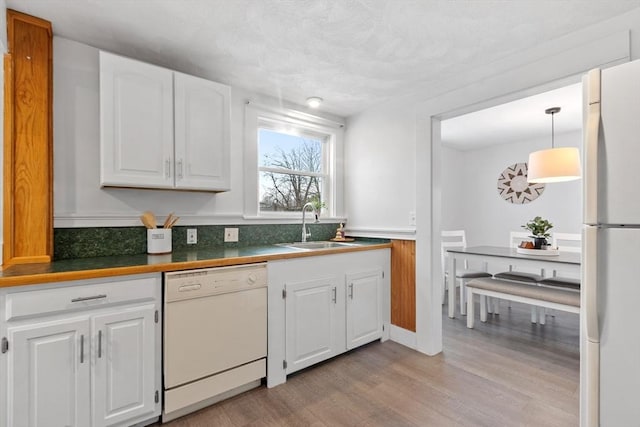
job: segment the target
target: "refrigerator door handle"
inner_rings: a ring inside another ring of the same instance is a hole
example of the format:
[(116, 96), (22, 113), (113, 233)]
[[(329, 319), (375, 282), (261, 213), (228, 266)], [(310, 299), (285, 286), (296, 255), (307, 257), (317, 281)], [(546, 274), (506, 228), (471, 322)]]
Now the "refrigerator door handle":
[(594, 343), (598, 343), (600, 338), (599, 331), (597, 302), (597, 292), (598, 294), (597, 283), (598, 279), (597, 272), (597, 252), (598, 228), (586, 225), (584, 229), (583, 265), (581, 281), (583, 285), (584, 295), (584, 304), (582, 308), (584, 310), (586, 321), (586, 332), (587, 340)]
[(585, 149), (584, 162), (585, 168), (583, 186), (584, 208), (584, 223), (589, 224), (598, 224), (598, 142), (601, 118), (601, 69), (594, 69), (588, 72), (586, 84), (587, 110), (587, 115), (584, 138), (584, 151)]

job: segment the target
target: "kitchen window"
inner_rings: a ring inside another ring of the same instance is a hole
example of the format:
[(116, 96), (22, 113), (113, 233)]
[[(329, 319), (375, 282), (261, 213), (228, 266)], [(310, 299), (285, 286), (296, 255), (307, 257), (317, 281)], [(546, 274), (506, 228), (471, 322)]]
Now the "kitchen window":
[(341, 153), (342, 124), (293, 110), (278, 109), (248, 104), (246, 128), (247, 136), (246, 161), (256, 164), (255, 175), (246, 174), (245, 217), (272, 218), (298, 218), (303, 206), (310, 202), (317, 206), (321, 206), (321, 218), (335, 218), (342, 208), (342, 174), (336, 169), (336, 164), (342, 164)]
[(331, 196), (326, 183), (330, 182), (328, 162), (330, 135), (314, 133), (288, 126), (279, 129), (271, 123), (264, 123), (258, 130), (259, 209), (260, 212), (300, 212), (305, 203), (311, 202), (316, 206), (324, 206), (329, 209)]

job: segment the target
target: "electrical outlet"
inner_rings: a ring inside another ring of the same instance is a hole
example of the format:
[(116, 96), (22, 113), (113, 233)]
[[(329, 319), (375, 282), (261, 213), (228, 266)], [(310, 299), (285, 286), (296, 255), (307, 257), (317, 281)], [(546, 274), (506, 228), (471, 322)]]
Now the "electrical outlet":
[(416, 215), (415, 211), (410, 211), (409, 214), (409, 225), (412, 226), (416, 226)]
[(237, 228), (225, 228), (224, 237), (224, 242), (238, 242), (239, 240), (239, 229)]
[(197, 244), (197, 229), (187, 229), (187, 244)]

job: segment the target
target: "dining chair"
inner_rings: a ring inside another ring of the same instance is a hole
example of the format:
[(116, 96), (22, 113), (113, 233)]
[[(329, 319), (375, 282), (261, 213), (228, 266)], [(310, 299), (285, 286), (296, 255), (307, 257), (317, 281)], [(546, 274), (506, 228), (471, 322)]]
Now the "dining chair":
[[(554, 233), (552, 237), (552, 246), (558, 249), (559, 252), (566, 252), (581, 253), (581, 234), (577, 233)], [(580, 279), (575, 277), (558, 276), (558, 270), (553, 270), (551, 277), (542, 279), (539, 284), (546, 286), (550, 286), (577, 290), (580, 291)]]
[(492, 277), (492, 275), (486, 271), (486, 265), (485, 263), (482, 270), (469, 270), (467, 261), (465, 260), (463, 269), (456, 269), (456, 277), (451, 286), (447, 286), (449, 282), (447, 267), (447, 249), (466, 249), (466, 234), (464, 230), (451, 230), (449, 231), (441, 231), (441, 245), (442, 281), (442, 303), (444, 303), (444, 297), (445, 291), (448, 287), (451, 292), (455, 292), (456, 282), (459, 284), (460, 292), (460, 311), (462, 315), (466, 315), (466, 284), (470, 279), (485, 277)]
[[(577, 233), (554, 233), (552, 236), (552, 247), (556, 248), (561, 252), (566, 252), (581, 253), (581, 234)], [(551, 277), (544, 278), (537, 283), (541, 286), (554, 287), (577, 291), (579, 292), (581, 287), (581, 283), (579, 278), (575, 277), (559, 276), (557, 270), (553, 270)], [(553, 310), (541, 309), (539, 312), (539, 320), (540, 324), (545, 324), (547, 314), (553, 315)]]
[[(531, 273), (523, 271), (518, 271), (514, 269), (514, 265), (509, 265), (508, 271), (498, 273), (494, 274), (494, 277), (506, 280), (516, 281), (530, 283), (534, 284), (543, 279), (543, 272), (541, 269), (540, 274)], [(531, 240), (529, 232), (510, 232), (509, 247), (513, 248), (517, 248), (522, 241)]]
[(568, 252), (581, 253), (581, 233), (554, 233), (552, 236), (552, 246), (560, 251), (564, 252)]
[[(506, 271), (494, 274), (495, 278), (534, 285), (537, 285), (539, 281), (543, 280), (544, 276), (544, 271), (540, 270), (539, 274), (515, 270), (513, 265), (509, 265), (508, 271)], [(509, 247), (513, 248), (517, 248), (522, 241), (531, 240), (530, 233), (526, 232), (512, 231), (509, 235)], [(535, 324), (538, 320), (538, 312), (537, 307), (532, 306), (531, 311), (531, 322)], [(497, 311), (497, 301), (494, 305), (494, 312)], [(540, 318), (544, 318), (544, 314), (542, 312)], [(540, 308), (541, 311), (545, 309)]]

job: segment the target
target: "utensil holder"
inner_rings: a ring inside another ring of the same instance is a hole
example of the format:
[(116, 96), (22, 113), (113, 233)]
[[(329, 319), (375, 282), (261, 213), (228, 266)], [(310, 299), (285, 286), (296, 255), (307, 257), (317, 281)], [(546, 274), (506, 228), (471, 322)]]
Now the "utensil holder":
[(154, 228), (156, 229), (147, 229), (147, 252), (150, 254), (160, 254), (171, 253), (172, 249), (172, 230), (170, 229)]

